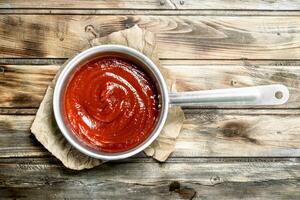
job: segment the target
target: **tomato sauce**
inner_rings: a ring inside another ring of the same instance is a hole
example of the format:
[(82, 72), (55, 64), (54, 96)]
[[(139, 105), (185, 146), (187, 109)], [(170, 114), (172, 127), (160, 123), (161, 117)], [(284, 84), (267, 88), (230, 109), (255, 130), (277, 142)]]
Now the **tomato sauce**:
[(70, 79), (63, 97), (63, 102), (66, 118), (71, 129), (78, 139), (87, 145), (95, 149), (106, 152), (120, 152), (128, 150), (142, 143), (150, 134), (154, 127), (159, 112), (157, 92), (153, 83), (149, 77), (134, 64), (124, 59), (118, 57), (108, 56), (90, 61), (79, 68)]

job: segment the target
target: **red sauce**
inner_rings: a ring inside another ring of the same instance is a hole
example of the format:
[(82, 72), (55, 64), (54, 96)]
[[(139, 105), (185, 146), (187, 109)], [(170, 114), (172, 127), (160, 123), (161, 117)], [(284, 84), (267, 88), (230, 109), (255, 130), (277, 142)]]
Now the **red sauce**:
[(78, 69), (71, 78), (68, 84), (63, 100), (66, 116), (73, 133), (82, 141), (87, 145), (95, 149), (106, 152), (120, 152), (128, 150), (142, 143), (149, 135), (155, 125), (159, 110), (157, 94), (153, 82), (147, 77), (145, 73), (132, 63), (121, 58), (108, 56), (96, 59), (89, 62)]

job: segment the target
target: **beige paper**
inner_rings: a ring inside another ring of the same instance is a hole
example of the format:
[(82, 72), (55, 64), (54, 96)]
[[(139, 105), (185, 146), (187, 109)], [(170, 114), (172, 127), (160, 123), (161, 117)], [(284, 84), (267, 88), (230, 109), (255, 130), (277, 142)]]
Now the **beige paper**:
[[(94, 167), (103, 163), (102, 161), (85, 155), (79, 152), (68, 143), (59, 130), (54, 119), (52, 105), (53, 91), (56, 80), (56, 77), (47, 90), (43, 100), (39, 108), (35, 119), (32, 125), (31, 130), (39, 142), (64, 164), (67, 167), (71, 169), (78, 170)], [(95, 46), (103, 44), (119, 44), (131, 47), (142, 52), (150, 58), (160, 67), (157, 52), (154, 34), (148, 31), (142, 29), (137, 26), (132, 27), (132, 28), (117, 32), (115, 32), (105, 37), (97, 38), (91, 41), (91, 45)], [(162, 131), (157, 139), (145, 151), (146, 154), (160, 161), (165, 161), (174, 150), (176, 139), (181, 129), (183, 123), (184, 117), (183, 111), (178, 107), (172, 107), (169, 111), (167, 121)], [(171, 87), (167, 70), (160, 68), (160, 69), (170, 89)], [(67, 62), (62, 66), (60, 70), (65, 66)], [(174, 84), (171, 90), (175, 89)]]

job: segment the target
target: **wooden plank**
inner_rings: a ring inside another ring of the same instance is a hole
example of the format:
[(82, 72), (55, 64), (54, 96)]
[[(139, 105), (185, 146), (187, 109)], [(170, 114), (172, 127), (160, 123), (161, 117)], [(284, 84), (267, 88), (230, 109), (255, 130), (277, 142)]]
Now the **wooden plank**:
[(157, 40), (159, 44), (159, 54), (160, 58), (169, 59), (236, 59), (244, 58), (253, 59), (300, 59), (299, 33), (300, 23), (299, 16), (189, 16), (122, 16), (118, 15), (114, 16), (102, 15), (87, 16), (73, 15), (2, 15), (0, 18), (0, 58), (11, 57), (31, 57), (66, 58), (89, 46), (93, 38), (100, 36), (106, 35), (114, 31), (126, 29), (136, 24), (157, 34)]
[(197, 9), (201, 10), (205, 9), (218, 10), (222, 9), (223, 10), (300, 10), (300, 0), (278, 1), (252, 0), (253, 1), (237, 0), (213, 0), (209, 1), (187, 0), (142, 0), (137, 2), (136, 0), (112, 0), (108, 1), (80, 0), (73, 1), (71, 2), (67, 0), (47, 0), (49, 1), (37, 0), (26, 1), (18, 0), (12, 0), (0, 2), (0, 8), (10, 9), (31, 8), (44, 8), (77, 9)]
[(43, 147), (35, 138), (33, 134), (30, 133), (30, 127), (35, 116), (21, 115), (1, 115), (0, 120), (0, 129), (1, 131), (0, 136), (1, 140), (0, 144), (2, 153), (7, 157), (14, 156), (21, 156), (19, 157), (28, 156), (40, 156), (51, 155)]
[(59, 67), (58, 65), (37, 65), (33, 66), (19, 65), (0, 65), (0, 107), (34, 107), (38, 106), (42, 99), (46, 89), (52, 80)]
[(124, 15), (128, 16), (137, 15), (159, 15), (157, 16), (165, 15), (170, 16), (168, 15), (183, 16), (300, 16), (300, 10), (289, 10), (288, 12), (285, 10), (206, 10), (174, 9), (158, 9), (154, 10), (138, 9), (133, 10), (127, 9), (72, 9), (50, 8), (38, 8), (40, 9), (32, 8), (22, 8), (18, 9), (0, 9), (0, 14), (19, 14), (42, 15)]
[(177, 9), (211, 9), (216, 10), (220, 9), (239, 10), (296, 10), (300, 9), (300, 0), (279, 1), (275, 1), (255, 0), (248, 1), (246, 0), (237, 0), (239, 1), (233, 0), (212, 0), (208, 1), (188, 0), (172, 0), (177, 7)]
[(60, 164), (48, 158), (44, 159), (0, 159), (0, 191), (3, 198), (36, 198), (40, 199), (49, 198), (60, 198), (121, 199), (138, 199), (142, 196), (145, 199), (242, 199), (299, 199), (300, 179), (300, 166), (299, 159), (281, 160), (276, 160), (249, 159), (248, 161), (224, 160), (220, 162), (212, 160), (207, 160), (203, 162), (190, 158), (186, 161), (161, 163), (144, 162), (107, 163), (91, 170), (75, 171), (69, 170), (65, 168)]
[[(175, 151), (171, 157), (230, 157), (234, 156), (238, 157), (257, 156), (263, 157), (286, 156), (300, 156), (300, 125), (298, 122), (300, 119), (300, 110), (291, 109), (289, 110), (272, 110), (268, 109), (264, 110), (232, 109), (219, 110), (215, 109), (184, 109), (186, 119), (184, 122), (183, 129), (179, 136), (176, 144)], [(0, 157), (17, 157), (40, 156), (48, 156), (49, 154), (37, 141), (31, 133), (29, 129), (34, 117), (33, 115), (0, 115)]]
[(280, 112), (274, 113), (270, 112), (260, 113), (260, 110), (255, 111), (249, 110), (211, 110), (185, 110), (186, 119), (181, 133), (176, 144), (174, 156), (238, 156), (267, 156), (300, 156), (299, 136), (300, 126), (296, 124), (300, 118), (296, 113), (289, 115)]
[[(170, 71), (171, 78), (176, 85), (178, 91), (190, 91), (205, 90), (229, 88), (234, 88), (281, 83), (287, 86), (290, 92), (290, 97), (287, 104), (280, 106), (257, 106), (257, 107), (280, 108), (299, 108), (300, 97), (298, 97), (300, 80), (300, 73), (299, 62), (284, 62), (262, 61), (249, 61), (245, 60), (239, 61), (164, 61), (163, 66)], [(230, 106), (234, 108), (239, 106)], [(254, 106), (250, 106), (249, 107), (254, 108)]]
[(175, 7), (173, 1), (163, 0), (139, 0), (138, 2), (135, 0), (112, 0), (106, 1), (84, 0), (75, 0), (71, 2), (67, 0), (61, 0), (63, 1), (55, 0), (47, 0), (49, 1), (37, 0), (26, 1), (18, 0), (10, 0), (8, 1), (4, 1), (0, 2), (0, 8), (10, 9), (31, 8), (49, 8), (72, 9), (174, 9)]
[[(162, 66), (170, 71), (171, 78), (177, 87), (178, 91), (203, 90), (240, 87), (281, 83), (286, 85), (289, 89), (291, 94), (289, 102), (285, 105), (272, 107), (262, 106), (259, 108), (300, 108), (300, 61), (254, 61), (240, 60), (242, 61), (208, 60), (203, 61), (195, 60), (162, 60)], [(42, 100), (45, 90), (59, 67), (59, 65), (0, 65), (0, 107), (5, 108), (12, 108), (17, 107), (21, 108), (28, 107), (37, 108)], [(243, 108), (253, 108), (253, 106), (246, 106)]]

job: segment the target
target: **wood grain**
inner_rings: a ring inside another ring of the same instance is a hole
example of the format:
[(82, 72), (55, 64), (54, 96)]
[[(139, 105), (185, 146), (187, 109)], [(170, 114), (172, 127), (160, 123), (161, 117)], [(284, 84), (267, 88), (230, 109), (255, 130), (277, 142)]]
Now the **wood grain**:
[(58, 65), (37, 65), (33, 66), (19, 65), (0, 65), (0, 107), (36, 107), (40, 103), (42, 99), (46, 89), (52, 80), (59, 67)]
[(139, 199), (142, 195), (144, 199), (193, 199), (240, 199), (244, 198), (251, 199), (299, 199), (299, 188), (300, 170), (299, 159), (249, 159), (240, 161), (237, 159), (222, 160), (221, 162), (215, 159), (208, 159), (204, 161), (191, 158), (179, 161), (173, 160), (173, 162), (161, 163), (145, 162), (141, 159), (136, 162), (107, 163), (91, 170), (77, 171), (72, 171), (65, 168), (55, 160), (47, 158), (43, 159), (39, 158), (34, 159), (30, 158), (28, 159), (0, 159), (0, 192), (4, 198), (88, 198), (118, 199), (126, 197), (126, 199)]
[(49, 1), (37, 0), (26, 1), (18, 0), (10, 0), (8, 1), (0, 2), (0, 8), (12, 9), (27, 8), (51, 8), (74, 9), (175, 9), (173, 1), (163, 0), (139, 0), (138, 2), (135, 0), (111, 0), (107, 1), (83, 0), (85, 1), (79, 0), (70, 1), (66, 0), (47, 0)]
[(250, 1), (240, 0), (212, 0), (208, 1), (188, 0), (138, 0), (138, 4), (136, 0), (112, 0), (108, 1), (80, 0), (76, 0), (71, 2), (67, 0), (47, 0), (49, 1), (37, 0), (26, 1), (18, 0), (11, 0), (7, 1), (0, 2), (0, 8), (10, 9), (31, 8), (38, 8), (42, 9), (49, 8), (74, 9), (197, 9), (202, 10), (207, 9), (218, 10), (222, 9), (227, 10), (274, 10), (300, 10), (300, 0), (278, 1), (254, 0)]
[(195, 16), (125, 16), (95, 15), (91, 16), (69, 15), (2, 15), (0, 18), (0, 58), (14, 57), (18, 58), (22, 57), (53, 58), (66, 58), (89, 46), (93, 38), (102, 36), (118, 30), (122, 30), (130, 27), (136, 24), (157, 34), (157, 38), (159, 45), (159, 52), (160, 58), (169, 59), (239, 59), (243, 58), (254, 59), (300, 59), (300, 45), (299, 34), (300, 23), (299, 16)]
[[(300, 156), (300, 126), (298, 122), (300, 119), (300, 110), (269, 110), (227, 109), (223, 110), (211, 109), (184, 109), (186, 119), (184, 122), (183, 129), (179, 136), (176, 144), (175, 151), (171, 157), (230, 157), (234, 156), (238, 157), (255, 156), (266, 157), (271, 156)], [(11, 157), (48, 156), (49, 154), (36, 140), (29, 129), (34, 118), (34, 115), (0, 115), (0, 157)]]
[(35, 8), (19, 8), (17, 9), (0, 9), (0, 15), (9, 15), (7, 14), (14, 15), (91, 15), (119, 15), (130, 16), (141, 15), (156, 16), (154, 15), (163, 16), (161, 15), (168, 16), (269, 16), (267, 17), (274, 16), (300, 16), (300, 10), (293, 10), (288, 12), (285, 10), (210, 10), (206, 10), (175, 9), (159, 9), (155, 10), (137, 9), (132, 10), (130, 9), (72, 9), (50, 8), (37, 9)]
[[(214, 0), (208, 1), (186, 0), (142, 0), (138, 2), (131, 0), (94, 1), (40, 0), (23, 1), (19, 0), (0, 1), (0, 167), (0, 199), (67, 199), (71, 198), (96, 199), (199, 199), (300, 199), (300, 158), (300, 148), (299, 70), (300, 62), (300, 0), (283, 1), (263, 0)], [(186, 119), (174, 152), (166, 163), (157, 163), (141, 154), (129, 159), (107, 163), (91, 170), (73, 171), (67, 169), (56, 159), (34, 138), (29, 129), (45, 90), (61, 64), (65, 59), (88, 47), (94, 38), (103, 36), (115, 31), (128, 28), (136, 24), (156, 33), (159, 46), (159, 53), (163, 66), (171, 71), (173, 80), (176, 84), (179, 91), (249, 86), (263, 84), (282, 83), (288, 86), (291, 93), (290, 101), (286, 105), (278, 107), (261, 107), (214, 109), (184, 109)]]
[[(299, 108), (300, 97), (298, 97), (300, 80), (300, 73), (299, 62), (284, 62), (262, 61), (249, 61), (245, 60), (241, 61), (171, 61), (164, 61), (163, 66), (170, 71), (171, 78), (176, 85), (178, 91), (190, 91), (205, 90), (229, 88), (235, 88), (253, 86), (273, 84), (284, 84), (289, 88), (290, 96), (288, 103), (281, 106), (258, 106), (256, 107), (281, 108)], [(236, 108), (237, 106), (230, 106)], [(248, 107), (246, 105), (242, 108)], [(250, 106), (249, 107), (254, 108), (254, 106)]]
[(33, 114), (32, 116), (24, 115), (0, 115), (0, 135), (1, 141), (0, 139), (0, 144), (3, 155), (7, 155), (4, 157), (10, 157), (10, 156), (14, 157), (16, 156), (20, 157), (27, 156), (39, 156), (50, 155), (50, 153), (35, 139), (34, 135), (30, 133), (30, 128), (34, 118)]
[(176, 144), (174, 156), (229, 156), (275, 156), (300, 156), (299, 136), (300, 126), (297, 125), (297, 121), (300, 119), (296, 113), (289, 115), (280, 112), (267, 112), (263, 113), (259, 110), (255, 111), (251, 110), (185, 110), (186, 120), (183, 125), (183, 129)]
[(248, 1), (246, 0), (237, 0), (239, 1), (233, 0), (212, 0), (208, 1), (188, 0), (183, 1), (181, 0), (172, 0), (177, 7), (177, 9), (211, 9), (216, 10), (220, 9), (237, 10), (296, 10), (300, 9), (300, 0), (279, 1), (257, 0)]
[[(290, 91), (290, 99), (287, 104), (280, 106), (262, 106), (259, 108), (300, 108), (300, 61), (249, 61), (245, 60), (239, 61), (227, 61), (223, 60), (219, 61), (207, 60), (203, 61), (195, 60), (162, 60), (161, 62), (163, 67), (169, 70), (172, 80), (176, 85), (178, 91), (207, 90), (211, 89), (232, 88), (281, 83), (287, 86)], [(37, 108), (42, 100), (45, 90), (59, 68), (59, 65), (36, 65), (0, 65), (0, 107), (5, 108), (12, 108), (16, 107), (23, 108)], [(253, 108), (253, 106), (246, 106), (243, 108)]]

